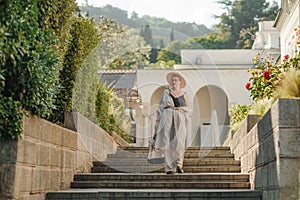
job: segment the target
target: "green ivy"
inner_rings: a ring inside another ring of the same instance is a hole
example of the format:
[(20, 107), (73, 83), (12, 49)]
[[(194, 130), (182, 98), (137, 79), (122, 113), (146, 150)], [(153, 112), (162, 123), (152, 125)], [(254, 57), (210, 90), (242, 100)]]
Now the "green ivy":
[(52, 111), (54, 98), (57, 92), (58, 68), (59, 63), (57, 54), (53, 50), (53, 46), (56, 41), (48, 29), (40, 27), (38, 21), (39, 17), (38, 2), (37, 0), (26, 1), (16, 0), (1, 2), (0, 13), (0, 50), (0, 58), (2, 62), (0, 67), (2, 88), (0, 89), (2, 106), (0, 111), (1, 135), (2, 138), (10, 138), (14, 139), (18, 137), (22, 130), (22, 119), (23, 111), (27, 110), (36, 115), (42, 117), (50, 116)]
[(22, 131), (23, 110), (22, 107), (21, 103), (17, 101), (15, 101), (10, 97), (2, 97), (0, 100), (0, 140), (7, 139), (17, 139)]

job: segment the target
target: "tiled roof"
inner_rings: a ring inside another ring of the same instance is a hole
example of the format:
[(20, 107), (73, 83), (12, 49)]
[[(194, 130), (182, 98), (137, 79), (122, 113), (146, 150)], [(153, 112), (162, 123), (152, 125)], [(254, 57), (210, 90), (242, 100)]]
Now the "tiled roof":
[(99, 82), (103, 82), (117, 89), (130, 89), (134, 87), (136, 80), (136, 70), (99, 70), (98, 72)]

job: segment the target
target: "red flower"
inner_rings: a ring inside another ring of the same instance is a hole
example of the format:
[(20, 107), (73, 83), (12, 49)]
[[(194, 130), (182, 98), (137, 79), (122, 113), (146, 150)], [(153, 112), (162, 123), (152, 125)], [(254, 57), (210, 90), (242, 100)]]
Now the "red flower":
[(250, 82), (247, 82), (245, 87), (246, 87), (247, 90), (250, 90), (250, 86), (251, 86)]
[(269, 70), (264, 70), (263, 75), (265, 79), (270, 80), (271, 76), (270, 78), (270, 74)]
[(287, 55), (284, 55), (284, 60), (288, 60), (289, 58), (289, 54), (285, 54)]

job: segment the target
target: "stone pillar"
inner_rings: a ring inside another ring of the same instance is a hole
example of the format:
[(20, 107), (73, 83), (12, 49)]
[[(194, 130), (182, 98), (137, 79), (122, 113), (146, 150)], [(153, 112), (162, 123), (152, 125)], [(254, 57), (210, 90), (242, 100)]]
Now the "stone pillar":
[(148, 144), (148, 138), (150, 137), (149, 126), (149, 116), (145, 115), (147, 116), (144, 116), (144, 123), (143, 138), (143, 146), (147, 146)]
[(151, 135), (150, 129), (151, 131), (150, 114), (149, 103), (145, 103), (143, 104), (143, 108), (142, 112), (144, 120), (143, 127), (143, 132), (142, 136), (143, 134), (142, 142), (143, 140), (142, 145), (144, 146), (148, 146), (148, 142), (149, 138)]
[(186, 143), (186, 147), (187, 147), (191, 146), (193, 141), (192, 134), (192, 119), (193, 118), (189, 117), (189, 122), (187, 128)]

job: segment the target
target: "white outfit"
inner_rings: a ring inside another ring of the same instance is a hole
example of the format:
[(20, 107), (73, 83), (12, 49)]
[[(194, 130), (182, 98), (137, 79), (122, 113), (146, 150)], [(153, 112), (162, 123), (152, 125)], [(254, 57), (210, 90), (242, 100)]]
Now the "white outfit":
[(180, 97), (178, 97), (179, 101), (179, 107), (175, 107), (173, 99), (168, 89), (165, 89), (161, 97), (160, 102), (158, 106), (158, 115), (160, 120), (157, 128), (156, 135), (155, 149), (163, 151), (165, 159), (165, 171), (175, 171), (176, 167), (182, 167), (183, 163), (185, 148), (186, 132), (188, 120), (188, 115), (191, 109), (185, 105), (190, 105), (185, 101), (187, 101), (184, 96), (185, 94)]

